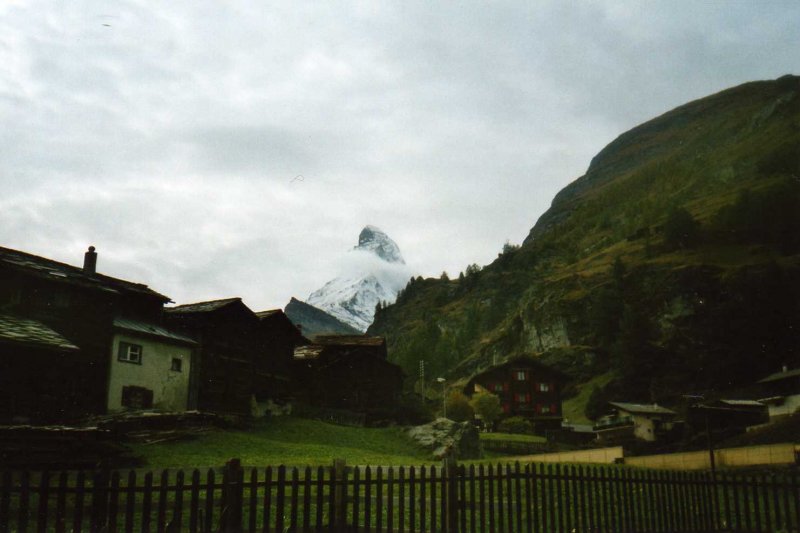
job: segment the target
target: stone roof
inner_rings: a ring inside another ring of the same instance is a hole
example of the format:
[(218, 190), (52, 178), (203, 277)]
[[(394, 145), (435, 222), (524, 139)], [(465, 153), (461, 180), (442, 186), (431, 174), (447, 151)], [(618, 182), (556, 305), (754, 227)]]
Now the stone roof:
[(385, 338), (378, 336), (356, 335), (319, 335), (314, 338), (314, 343), (317, 344), (327, 346), (381, 346), (385, 344)]
[(324, 348), (323, 346), (315, 345), (307, 345), (305, 346), (300, 346), (295, 348), (293, 355), (295, 359), (301, 360), (314, 359), (318, 359)]
[(149, 323), (119, 317), (114, 319), (114, 327), (118, 329), (149, 336), (153, 336), (186, 344), (198, 344), (195, 340), (189, 337), (169, 330), (161, 326)]
[(50, 349), (58, 351), (76, 351), (80, 349), (51, 328), (38, 321), (7, 314), (0, 314), (0, 342), (18, 344), (33, 347)]
[(678, 414), (674, 411), (656, 404), (641, 404), (621, 402), (609, 402), (609, 405), (617, 408), (617, 409), (632, 413), (641, 414), (653, 414), (674, 415)]
[(41, 278), (69, 284), (113, 293), (130, 292), (157, 298), (165, 302), (170, 302), (170, 298), (154, 291), (146, 285), (131, 282), (96, 273), (85, 272), (83, 268), (70, 265), (42, 257), (11, 249), (0, 247), (0, 267), (4, 267)]
[(163, 309), (168, 313), (184, 314), (193, 313), (199, 313), (212, 312), (224, 307), (235, 302), (241, 302), (241, 298), (237, 297), (231, 298), (193, 303), (170, 307)]
[(257, 317), (262, 318), (267, 318), (284, 312), (280, 309), (272, 309), (270, 310), (266, 310), (258, 312), (255, 313)]

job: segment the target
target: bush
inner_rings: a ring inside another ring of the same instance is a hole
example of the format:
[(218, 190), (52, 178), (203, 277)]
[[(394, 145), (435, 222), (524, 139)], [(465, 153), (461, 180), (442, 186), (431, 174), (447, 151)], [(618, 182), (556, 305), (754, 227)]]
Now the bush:
[(689, 248), (697, 244), (700, 234), (700, 225), (686, 209), (679, 207), (670, 211), (664, 226), (664, 240), (666, 245), (672, 248)]
[(496, 420), (501, 416), (502, 412), (501, 402), (497, 395), (487, 392), (479, 392), (472, 397), (470, 404), (476, 415), (480, 416), (484, 423), (485, 427), (491, 427)]
[(498, 431), (502, 433), (533, 434), (533, 426), (530, 421), (520, 416), (513, 416), (515, 417), (510, 417), (504, 420), (499, 424)]
[(446, 402), (446, 410), (448, 419), (458, 422), (468, 421), (473, 419), (473, 408), (470, 406), (469, 401), (465, 395), (458, 391), (452, 391), (448, 396)]

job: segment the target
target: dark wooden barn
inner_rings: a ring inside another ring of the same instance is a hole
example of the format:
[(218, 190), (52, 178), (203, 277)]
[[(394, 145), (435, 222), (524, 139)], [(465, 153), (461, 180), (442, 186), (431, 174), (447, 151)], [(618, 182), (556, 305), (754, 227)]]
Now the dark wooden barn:
[(239, 297), (176, 306), (165, 309), (167, 324), (173, 329), (184, 332), (197, 340), (200, 344), (193, 364), (192, 393), (197, 400), (193, 402), (201, 410), (222, 413), (249, 415), (255, 382), (255, 361), (263, 349), (260, 319), (245, 305)]
[(310, 343), (301, 333), (300, 329), (294, 325), (285, 313), (280, 309), (272, 309), (255, 313), (260, 323), (260, 328), (262, 348), (254, 362), (254, 395), (258, 401), (272, 400), (280, 402), (287, 402), (295, 396), (295, 388), (292, 381), (292, 363), (295, 348)]
[(501, 364), (489, 368), (471, 377), (464, 389), (465, 395), (470, 396), (477, 392), (489, 392), (497, 395), (500, 399), (505, 417), (521, 416), (531, 421), (537, 433), (543, 433), (546, 429), (560, 429), (562, 418), (561, 391), (567, 378), (564, 374), (541, 363), (533, 356), (521, 356), (512, 358)]
[(401, 392), (404, 377), (400, 367), (388, 361), (385, 338), (359, 335), (341, 336), (318, 336), (313, 343), (294, 350), (294, 366), (297, 397), (301, 401), (314, 406), (346, 410), (362, 413), (388, 413), (395, 409)]

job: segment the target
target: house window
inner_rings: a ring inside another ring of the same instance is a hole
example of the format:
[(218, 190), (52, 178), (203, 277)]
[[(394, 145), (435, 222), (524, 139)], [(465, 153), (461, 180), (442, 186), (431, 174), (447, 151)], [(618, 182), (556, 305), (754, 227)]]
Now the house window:
[(547, 414), (551, 413), (551, 406), (545, 405), (539, 405), (537, 409), (537, 411), (541, 414)]
[(141, 409), (152, 408), (153, 404), (153, 391), (144, 387), (134, 386), (123, 386), (122, 391), (121, 405), (133, 409)]
[(119, 344), (118, 359), (119, 361), (137, 364), (142, 364), (142, 346), (125, 342), (120, 342)]
[(171, 369), (172, 371), (181, 372), (182, 370), (182, 359), (178, 358), (172, 358)]
[(514, 396), (514, 402), (522, 404), (531, 402), (530, 401), (530, 394), (528, 393), (515, 393)]
[(548, 383), (539, 383), (539, 391), (542, 392), (549, 392), (550, 390), (550, 384)]
[(516, 380), (519, 381), (525, 381), (526, 379), (526, 372), (524, 371), (516, 371)]
[(503, 392), (503, 387), (502, 383), (496, 383), (493, 388), (494, 392)]

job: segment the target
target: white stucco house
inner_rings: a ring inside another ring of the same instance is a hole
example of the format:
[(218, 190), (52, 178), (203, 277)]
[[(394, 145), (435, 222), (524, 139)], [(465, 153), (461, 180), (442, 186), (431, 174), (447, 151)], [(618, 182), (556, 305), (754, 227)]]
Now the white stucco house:
[(124, 318), (115, 318), (114, 323), (114, 332), (110, 356), (109, 381), (107, 403), (107, 411), (111, 413), (129, 410), (152, 409), (167, 411), (184, 411), (192, 407), (189, 403), (193, 357), (197, 342), (187, 336), (173, 332), (161, 326)]

